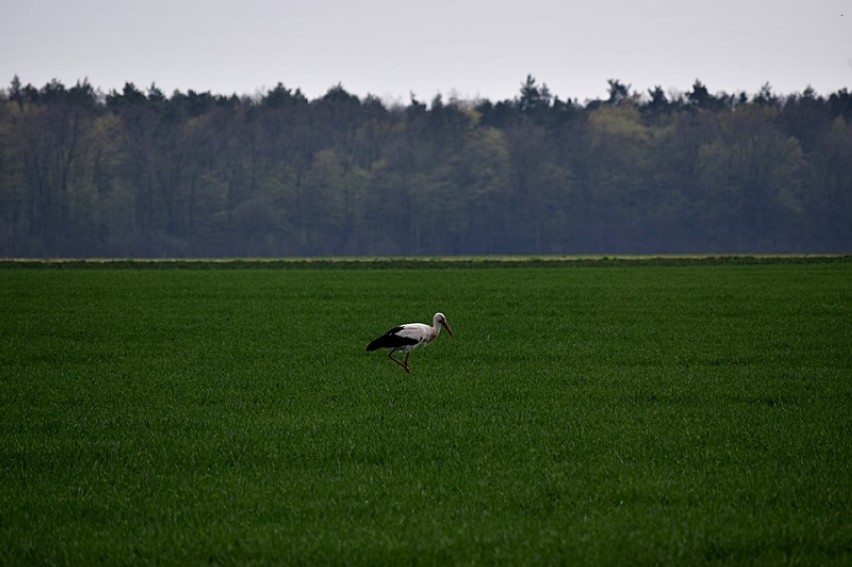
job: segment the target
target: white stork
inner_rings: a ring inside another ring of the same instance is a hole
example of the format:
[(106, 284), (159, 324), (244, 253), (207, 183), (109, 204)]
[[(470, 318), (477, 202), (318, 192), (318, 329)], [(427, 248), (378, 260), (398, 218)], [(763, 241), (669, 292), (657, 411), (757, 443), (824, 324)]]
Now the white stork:
[[(438, 335), (442, 326), (446, 329), (450, 336), (454, 336), (445, 316), (440, 312), (433, 315), (433, 323), (431, 327), (421, 323), (412, 323), (396, 326), (383, 335), (370, 342), (365, 350), (372, 351), (382, 348), (390, 349), (387, 357), (402, 366), (406, 373), (410, 373), (409, 360), (410, 352), (422, 344), (427, 344), (434, 340)], [(406, 353), (405, 358), (401, 361), (392, 355), (398, 350), (402, 350)]]

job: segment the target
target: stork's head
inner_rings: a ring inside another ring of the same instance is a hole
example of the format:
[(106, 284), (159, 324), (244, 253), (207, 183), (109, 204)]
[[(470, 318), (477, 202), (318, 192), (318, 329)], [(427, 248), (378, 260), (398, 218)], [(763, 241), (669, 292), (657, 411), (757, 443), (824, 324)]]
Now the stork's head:
[(444, 327), (451, 337), (455, 336), (452, 331), (444, 314), (439, 312), (440, 313), (436, 313), (433, 319), (434, 320), (433, 325), (436, 323)]

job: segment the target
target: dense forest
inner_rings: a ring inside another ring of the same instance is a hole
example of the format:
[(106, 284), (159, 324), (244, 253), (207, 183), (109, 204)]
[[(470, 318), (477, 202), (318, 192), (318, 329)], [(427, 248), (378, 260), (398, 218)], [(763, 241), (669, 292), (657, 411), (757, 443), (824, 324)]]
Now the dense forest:
[(712, 93), (698, 80), (683, 94), (668, 94), (658, 87), (639, 94), (617, 80), (610, 80), (608, 99), (579, 102), (554, 96), (545, 85), (528, 76), (513, 100), (446, 100), (439, 95), (427, 103), (412, 96), (408, 104), (391, 104), (374, 97), (359, 98), (338, 85), (314, 101), (282, 85), (250, 98), (191, 91), (166, 95), (154, 85), (142, 91), (131, 83), (106, 95), (85, 81), (68, 87), (55, 80), (38, 89), (15, 78), (0, 94), (0, 256), (208, 257), (348, 255), (852, 252), (852, 95), (845, 89), (825, 97), (811, 90), (779, 96), (766, 84), (756, 95)]

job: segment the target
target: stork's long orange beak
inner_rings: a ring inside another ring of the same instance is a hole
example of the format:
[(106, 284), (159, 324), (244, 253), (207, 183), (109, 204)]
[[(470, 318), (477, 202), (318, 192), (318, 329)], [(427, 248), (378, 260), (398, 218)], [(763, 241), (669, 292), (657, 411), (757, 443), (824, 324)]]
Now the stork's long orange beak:
[(453, 331), (451, 329), (449, 325), (446, 321), (442, 321), (441, 324), (447, 331), (450, 335), (452, 337), (454, 337)]

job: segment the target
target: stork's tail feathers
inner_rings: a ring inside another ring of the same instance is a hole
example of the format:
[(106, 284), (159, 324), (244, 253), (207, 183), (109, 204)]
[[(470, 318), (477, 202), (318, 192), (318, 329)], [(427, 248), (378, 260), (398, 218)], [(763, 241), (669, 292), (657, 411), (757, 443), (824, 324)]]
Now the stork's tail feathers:
[(368, 351), (373, 351), (382, 348), (395, 348), (401, 346), (398, 342), (398, 339), (392, 334), (393, 330), (375, 339), (369, 343), (366, 349)]

